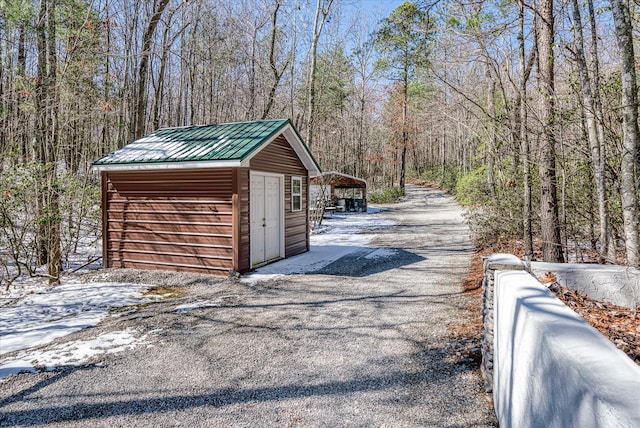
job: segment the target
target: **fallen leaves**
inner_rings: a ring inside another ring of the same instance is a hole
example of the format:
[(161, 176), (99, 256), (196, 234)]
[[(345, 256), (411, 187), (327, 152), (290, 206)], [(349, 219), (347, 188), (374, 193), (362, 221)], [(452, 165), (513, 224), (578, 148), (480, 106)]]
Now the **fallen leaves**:
[(543, 277), (537, 279), (546, 284), (551, 283), (549, 289), (564, 303), (598, 330), (636, 363), (640, 366), (640, 308), (628, 308), (605, 302), (598, 301), (580, 292), (560, 286), (555, 280), (554, 274), (548, 273)]
[(449, 356), (448, 361), (468, 366), (477, 370), (480, 366), (482, 358), (481, 350), (482, 330), (482, 320), (481, 315), (482, 297), (483, 263), (480, 252), (476, 252), (472, 258), (470, 268), (462, 284), (463, 291), (471, 295), (469, 306), (465, 307), (466, 311), (469, 316), (452, 322), (448, 327), (451, 331), (452, 335), (448, 345)]

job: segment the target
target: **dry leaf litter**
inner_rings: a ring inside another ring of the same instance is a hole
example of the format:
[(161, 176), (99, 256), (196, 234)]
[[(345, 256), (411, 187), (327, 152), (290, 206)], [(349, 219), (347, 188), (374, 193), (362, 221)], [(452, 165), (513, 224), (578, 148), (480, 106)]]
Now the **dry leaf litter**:
[(640, 366), (640, 307), (634, 308), (628, 308), (593, 299), (583, 293), (559, 285), (555, 277), (550, 271), (543, 276), (537, 279), (544, 284), (564, 303), (598, 330), (636, 363)]

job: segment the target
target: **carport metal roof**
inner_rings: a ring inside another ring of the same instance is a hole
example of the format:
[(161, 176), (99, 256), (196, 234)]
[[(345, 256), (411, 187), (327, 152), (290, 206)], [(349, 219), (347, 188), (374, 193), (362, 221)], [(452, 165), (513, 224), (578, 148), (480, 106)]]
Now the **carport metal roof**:
[(331, 172), (326, 172), (311, 178), (311, 184), (319, 184), (330, 185), (336, 188), (367, 188), (367, 182), (363, 179), (349, 175), (333, 171)]

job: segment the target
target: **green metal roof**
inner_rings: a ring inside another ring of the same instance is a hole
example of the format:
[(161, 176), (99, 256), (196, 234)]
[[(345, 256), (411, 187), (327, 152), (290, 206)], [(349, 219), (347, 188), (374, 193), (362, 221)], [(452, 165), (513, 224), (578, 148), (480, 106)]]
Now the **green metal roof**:
[(160, 129), (129, 144), (120, 149), (106, 155), (92, 163), (96, 167), (113, 165), (186, 162), (219, 161), (242, 161), (269, 141), (289, 124), (301, 146), (311, 159), (313, 164), (317, 166), (315, 161), (288, 119), (266, 120), (197, 126)]

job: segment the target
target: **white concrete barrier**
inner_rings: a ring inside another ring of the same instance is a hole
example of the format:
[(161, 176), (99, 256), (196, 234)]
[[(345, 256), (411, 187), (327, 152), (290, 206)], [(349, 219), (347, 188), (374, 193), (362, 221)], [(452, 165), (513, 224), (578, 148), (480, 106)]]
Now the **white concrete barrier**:
[(614, 265), (583, 264), (532, 262), (530, 266), (532, 273), (537, 276), (543, 276), (547, 271), (554, 274), (558, 283), (563, 286), (583, 293), (599, 301), (603, 301), (630, 308), (640, 307), (640, 271), (629, 267)]
[(494, 308), (493, 393), (496, 412), (502, 428), (550, 427), (567, 428), (640, 427), (640, 368), (600, 333), (565, 305), (531, 275), (523, 271), (495, 271)]

